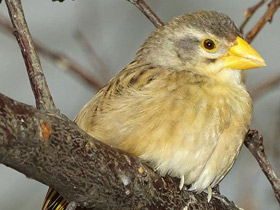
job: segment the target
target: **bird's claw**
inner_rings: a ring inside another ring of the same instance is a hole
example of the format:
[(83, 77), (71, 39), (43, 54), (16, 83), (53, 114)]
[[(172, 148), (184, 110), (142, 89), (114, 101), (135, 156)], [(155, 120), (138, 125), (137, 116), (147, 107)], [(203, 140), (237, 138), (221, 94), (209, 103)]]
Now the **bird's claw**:
[(207, 198), (208, 202), (209, 203), (212, 197), (212, 189), (211, 185), (209, 186), (208, 186), (207, 190), (208, 188), (208, 194)]
[(184, 175), (182, 175), (180, 181), (179, 188), (181, 191), (184, 185)]

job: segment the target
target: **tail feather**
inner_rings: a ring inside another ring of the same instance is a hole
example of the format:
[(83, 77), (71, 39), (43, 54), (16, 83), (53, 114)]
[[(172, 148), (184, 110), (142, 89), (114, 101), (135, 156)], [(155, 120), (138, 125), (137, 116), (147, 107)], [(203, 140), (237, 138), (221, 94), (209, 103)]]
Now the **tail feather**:
[(46, 195), (45, 200), (43, 205), (42, 210), (65, 210), (69, 202), (64, 199), (59, 193), (54, 190), (50, 188), (49, 189)]

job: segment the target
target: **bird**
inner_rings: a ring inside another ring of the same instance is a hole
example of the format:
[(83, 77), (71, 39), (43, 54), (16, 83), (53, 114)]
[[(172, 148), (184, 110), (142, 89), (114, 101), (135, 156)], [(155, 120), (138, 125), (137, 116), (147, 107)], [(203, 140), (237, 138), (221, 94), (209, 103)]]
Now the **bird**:
[[(212, 195), (212, 189), (222, 180), (232, 167), (238, 155), (249, 127), (252, 114), (252, 100), (241, 78), (241, 70), (262, 67), (266, 66), (264, 59), (243, 39), (241, 33), (234, 23), (226, 14), (214, 11), (198, 11), (173, 18), (166, 24), (152, 32), (137, 52), (136, 58), (114, 77), (84, 106), (74, 120), (80, 128), (93, 137), (107, 144), (137, 156), (143, 160), (161, 176), (169, 175), (180, 179), (180, 190), (185, 186), (190, 186), (188, 190), (200, 193), (204, 190), (208, 190), (208, 202)], [(63, 200), (55, 190), (50, 190), (45, 202), (54, 206), (52, 201)], [(44, 209), (61, 209), (59, 208), (48, 208), (46, 204)]]

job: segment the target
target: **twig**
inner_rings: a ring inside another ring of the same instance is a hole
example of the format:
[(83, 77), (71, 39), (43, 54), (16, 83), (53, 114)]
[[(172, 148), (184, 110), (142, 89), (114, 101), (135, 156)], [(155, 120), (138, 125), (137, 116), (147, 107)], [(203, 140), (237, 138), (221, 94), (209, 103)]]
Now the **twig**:
[(125, 210), (136, 209), (157, 210), (161, 209), (170, 210), (176, 209), (180, 210), (187, 209), (195, 209), (199, 210), (212, 209), (238, 209), (234, 204), (227, 199), (221, 199), (214, 196), (209, 204), (207, 201), (207, 194), (203, 192), (199, 194), (195, 192), (189, 192), (186, 188), (179, 190), (179, 179), (167, 176), (163, 178), (158, 175), (138, 158), (118, 149), (114, 148), (94, 139), (79, 128), (75, 123), (68, 119), (55, 116), (38, 110), (31, 106), (18, 102), (0, 94), (0, 163), (1, 163), (13, 168), (29, 177), (48, 185), (59, 192), (63, 197), (69, 201), (73, 201), (79, 206), (91, 209), (118, 209)]
[[(260, 18), (256, 25), (247, 33), (246, 38), (246, 39), (249, 43), (253, 41), (253, 40), (267, 22), (272, 22), (273, 15), (274, 15), (277, 10), (280, 6), (280, 0), (270, 0), (272, 1), (268, 4), (268, 8), (264, 15)], [(261, 85), (251, 92), (251, 95), (254, 100), (258, 99), (258, 98), (272, 88), (276, 87), (280, 82), (280, 76), (277, 77)], [(245, 13), (246, 18), (240, 28), (240, 30), (244, 30), (243, 29), (249, 20), (252, 16), (267, 0), (262, 0), (254, 6), (248, 9)]]
[(247, 33), (246, 37), (246, 41), (250, 42), (248, 43), (252, 42), (252, 41), (264, 26), (267, 22), (272, 22), (272, 19), (275, 12), (276, 12), (280, 5), (280, 0), (270, 0), (272, 1), (268, 4), (268, 8), (266, 12), (265, 13), (251, 30)]
[(162, 21), (159, 18), (145, 2), (144, 0), (126, 0), (128, 1), (136, 6), (149, 20), (153, 23), (155, 27), (159, 27), (164, 25)]
[(33, 43), (32, 38), (25, 20), (23, 9), (20, 0), (6, 0), (6, 4), (9, 12), (10, 18), (14, 28), (14, 34), (17, 40), (21, 50), (25, 63), (33, 93), (35, 97), (36, 105), (38, 109), (53, 112), (59, 112), (56, 108), (49, 90), (44, 74), (42, 70), (41, 64)]
[(245, 142), (246, 147), (247, 147), (256, 159), (258, 161), (259, 165), (263, 172), (264, 173), (271, 184), (279, 204), (280, 204), (280, 180), (278, 176), (276, 174), (271, 164), (267, 158), (265, 153), (264, 150), (263, 141), (263, 137), (258, 134), (258, 131), (252, 130), (250, 131), (249, 131), (246, 137)]
[(74, 35), (76, 36), (73, 36), (77, 39), (86, 52), (87, 56), (92, 64), (93, 67), (96, 67), (100, 76), (101, 76), (103, 81), (105, 82), (109, 81), (110, 77), (110, 76), (107, 69), (105, 67), (105, 63), (100, 59), (95, 50), (90, 43), (83, 33), (81, 31), (77, 31)]
[(267, 2), (267, 0), (262, 0), (255, 5), (249, 8), (245, 11), (245, 19), (241, 25), (240, 28), (241, 33), (243, 33), (243, 30), (246, 25), (249, 21), (253, 15), (263, 4)]
[(270, 80), (259, 86), (252, 91), (251, 92), (251, 97), (254, 99), (252, 100), (256, 100), (258, 99), (263, 95), (272, 89), (278, 86), (280, 82), (280, 76), (277, 76), (277, 77)]
[[(90, 71), (88, 70), (87, 70), (75, 61), (64, 54), (63, 53), (55, 52), (49, 49), (41, 44), (40, 45), (38, 41), (33, 41), (34, 44), (37, 51), (48, 58), (49, 59), (55, 64), (59, 67), (70, 71), (74, 73), (84, 81), (91, 87), (97, 90), (99, 90), (102, 86), (98, 80), (97, 80), (93, 74), (87, 73)], [(7, 33), (10, 34), (13, 30), (12, 26), (10, 24), (4, 17), (0, 15), (0, 26), (4, 28)]]
[[(160, 19), (152, 10), (145, 2), (144, 0), (126, 0), (136, 6), (154, 25), (155, 27), (159, 27), (164, 25), (164, 24)], [(63, 2), (66, 0), (51, 0), (54, 2)]]
[(37, 43), (36, 46), (36, 47), (41, 54), (45, 56), (51, 60), (56, 62), (57, 66), (59, 66), (61, 68), (66, 69), (76, 74), (77, 75), (90, 86), (95, 89), (97, 90), (101, 89), (102, 85), (100, 83), (95, 77), (93, 74), (88, 73), (89, 71), (84, 69), (82, 66), (70, 58), (66, 55), (62, 53), (55, 52), (48, 49)]

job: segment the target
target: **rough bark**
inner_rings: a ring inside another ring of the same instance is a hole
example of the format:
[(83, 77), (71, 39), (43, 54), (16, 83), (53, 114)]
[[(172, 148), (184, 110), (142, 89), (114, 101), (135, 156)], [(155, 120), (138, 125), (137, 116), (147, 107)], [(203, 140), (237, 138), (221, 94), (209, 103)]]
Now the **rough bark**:
[(25, 19), (21, 1), (17, 0), (6, 0), (6, 3), (10, 17), (14, 30), (13, 34), (14, 34), (16, 38), (22, 53), (23, 58), (25, 63), (30, 82), (35, 98), (37, 108), (39, 109), (56, 113), (60, 113), (56, 108), (50, 92), (43, 72), (38, 54), (36, 52), (34, 44), (29, 30)]
[(277, 175), (266, 155), (264, 151), (263, 138), (263, 137), (258, 134), (258, 131), (250, 130), (252, 131), (249, 131), (246, 137), (245, 142), (246, 147), (248, 148), (258, 162), (259, 165), (261, 169), (267, 178), (269, 182), (270, 182), (275, 194), (275, 196), (279, 204), (280, 204), (280, 179)]
[(156, 174), (139, 159), (123, 151), (113, 148), (94, 139), (78, 128), (74, 122), (63, 117), (46, 113), (28, 105), (18, 102), (0, 94), (0, 162), (21, 172), (27, 176), (45, 184), (55, 189), (68, 200), (76, 202), (80, 206), (92, 209), (171, 209), (238, 209), (235, 205), (223, 197), (213, 197), (210, 203), (207, 202), (207, 193), (198, 194), (189, 192), (185, 189), (181, 191), (178, 189), (179, 179), (168, 177), (162, 178)]

